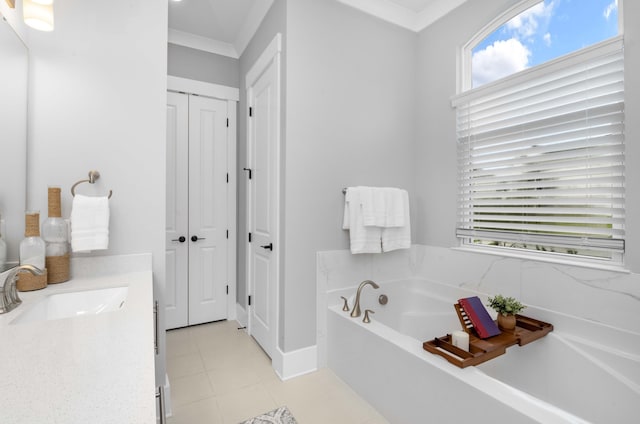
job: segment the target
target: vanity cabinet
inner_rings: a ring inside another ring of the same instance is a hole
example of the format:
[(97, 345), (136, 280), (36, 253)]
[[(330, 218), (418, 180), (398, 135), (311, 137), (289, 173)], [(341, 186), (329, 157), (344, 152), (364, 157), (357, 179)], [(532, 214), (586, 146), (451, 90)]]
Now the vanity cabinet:
[[(123, 423), (156, 424), (156, 400), (154, 330), (151, 254), (72, 259), (73, 278), (68, 282), (37, 291), (20, 293), (22, 304), (11, 312), (0, 315), (0, 362), (11, 366), (3, 367), (3, 380), (15, 383), (0, 387), (0, 396), (9, 407), (0, 409), (0, 423)], [(63, 318), (32, 318), (29, 312), (55, 294), (67, 295), (91, 291), (122, 292), (122, 287), (126, 287), (126, 297), (110, 311)]]

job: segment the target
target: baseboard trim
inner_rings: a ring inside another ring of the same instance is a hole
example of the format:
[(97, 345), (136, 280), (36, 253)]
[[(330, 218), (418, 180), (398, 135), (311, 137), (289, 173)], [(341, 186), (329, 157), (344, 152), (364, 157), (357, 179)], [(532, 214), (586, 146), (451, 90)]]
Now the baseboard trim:
[(236, 303), (236, 315), (235, 320), (239, 323), (241, 327), (246, 327), (248, 324), (248, 317), (246, 309), (240, 305), (241, 304)]
[(279, 378), (283, 381), (312, 372), (317, 370), (317, 346), (313, 345), (308, 347), (285, 353), (278, 346), (272, 358), (272, 365)]

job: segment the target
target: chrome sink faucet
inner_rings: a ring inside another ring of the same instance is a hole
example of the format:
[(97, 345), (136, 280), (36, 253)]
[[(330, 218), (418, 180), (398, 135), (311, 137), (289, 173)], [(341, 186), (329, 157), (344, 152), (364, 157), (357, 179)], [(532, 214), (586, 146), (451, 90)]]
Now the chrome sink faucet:
[(367, 285), (371, 285), (374, 289), (378, 289), (379, 285), (374, 282), (370, 280), (366, 280), (359, 284), (357, 291), (355, 301), (352, 311), (350, 315), (352, 317), (358, 317), (361, 315), (360, 300), (360, 295), (363, 288)]
[(40, 269), (32, 265), (24, 264), (26, 265), (21, 265), (14, 268), (8, 273), (3, 284), (3, 286), (0, 290), (0, 315), (9, 312), (17, 307), (22, 302), (19, 298), (16, 285), (17, 275), (19, 271), (24, 270), (29, 272), (34, 275), (42, 275), (43, 271)]

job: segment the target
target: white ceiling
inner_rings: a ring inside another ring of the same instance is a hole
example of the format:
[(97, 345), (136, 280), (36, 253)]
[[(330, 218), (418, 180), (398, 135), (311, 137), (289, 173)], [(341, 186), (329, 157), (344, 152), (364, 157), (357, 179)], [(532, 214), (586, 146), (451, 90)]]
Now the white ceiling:
[[(169, 42), (176, 44), (237, 58), (241, 55), (272, 4), (274, 0), (169, 0)], [(468, 0), (336, 0), (349, 6), (413, 31), (418, 32)]]

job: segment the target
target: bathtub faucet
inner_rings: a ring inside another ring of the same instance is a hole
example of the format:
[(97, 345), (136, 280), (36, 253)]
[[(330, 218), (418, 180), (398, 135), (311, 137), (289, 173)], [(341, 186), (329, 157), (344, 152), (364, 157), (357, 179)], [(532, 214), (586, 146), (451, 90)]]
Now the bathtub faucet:
[(367, 285), (371, 285), (374, 289), (378, 289), (379, 285), (374, 282), (370, 280), (366, 280), (361, 283), (360, 284), (357, 290), (355, 301), (352, 311), (350, 315), (352, 317), (358, 317), (361, 315), (360, 302), (360, 295), (363, 288)]

